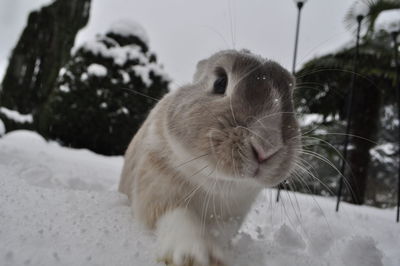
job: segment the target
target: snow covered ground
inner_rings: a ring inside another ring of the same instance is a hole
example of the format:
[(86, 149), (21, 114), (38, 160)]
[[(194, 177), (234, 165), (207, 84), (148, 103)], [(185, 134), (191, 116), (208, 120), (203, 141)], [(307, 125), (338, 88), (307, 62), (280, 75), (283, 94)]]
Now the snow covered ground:
[[(61, 147), (55, 143), (49, 143), (35, 133), (27, 131), (16, 131), (0, 137), (0, 265), (122, 265), (149, 266), (162, 265), (155, 262), (154, 251), (154, 236), (141, 228), (133, 219), (126, 197), (116, 192), (120, 170), (122, 165), (122, 157), (108, 157), (97, 155), (86, 150), (78, 150)], [(281, 203), (275, 203), (274, 190), (266, 190), (260, 196), (240, 233), (231, 242), (231, 247), (226, 252), (230, 261), (228, 266), (299, 265), (339, 265), (358, 266), (400, 265), (400, 225), (394, 223), (394, 210), (383, 210), (367, 207), (359, 207), (343, 204), (340, 213), (334, 213), (334, 199), (314, 197), (308, 195), (283, 193)]]

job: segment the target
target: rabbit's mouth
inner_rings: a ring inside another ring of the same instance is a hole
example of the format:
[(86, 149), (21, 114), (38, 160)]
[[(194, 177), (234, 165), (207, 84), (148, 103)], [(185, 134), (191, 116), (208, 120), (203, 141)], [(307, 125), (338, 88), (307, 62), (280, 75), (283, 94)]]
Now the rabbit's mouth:
[(280, 183), (286, 178), (293, 167), (297, 149), (299, 142), (297, 136), (285, 141), (282, 137), (281, 131), (272, 128), (270, 131), (259, 130), (250, 128), (238, 127), (234, 129), (216, 130), (209, 131), (208, 138), (210, 155), (207, 160), (215, 170), (215, 174), (221, 178), (229, 180), (255, 182), (263, 186), (270, 187)]
[(283, 145), (272, 152), (266, 157), (261, 160), (258, 155), (254, 150), (252, 153), (252, 160), (247, 162), (247, 166), (243, 167), (245, 168), (243, 178), (246, 179), (255, 181), (261, 185), (267, 187), (271, 187), (275, 186), (283, 181), (288, 178), (293, 169), (298, 154), (296, 147), (300, 144), (295, 141), (288, 143)]
[(257, 164), (255, 169), (253, 172), (252, 177), (255, 178), (261, 173), (263, 168), (267, 168), (271, 161), (273, 161), (276, 156), (277, 158), (283, 149), (283, 147), (279, 148), (268, 155), (260, 155), (260, 153), (257, 149), (252, 146), (252, 151), (254, 156), (254, 160), (255, 160)]

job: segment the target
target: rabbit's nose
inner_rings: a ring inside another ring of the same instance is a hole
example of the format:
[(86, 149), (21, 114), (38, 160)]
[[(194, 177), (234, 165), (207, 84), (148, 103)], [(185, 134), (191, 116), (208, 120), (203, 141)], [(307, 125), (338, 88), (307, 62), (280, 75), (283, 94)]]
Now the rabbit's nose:
[(282, 145), (272, 146), (267, 147), (269, 148), (264, 147), (255, 141), (251, 141), (250, 143), (251, 149), (255, 159), (257, 160), (259, 164), (260, 164), (266, 161), (278, 152), (282, 147)]
[(267, 160), (267, 154), (266, 152), (261, 146), (251, 143), (251, 148), (254, 156), (256, 160), (260, 163), (265, 162), (263, 161)]

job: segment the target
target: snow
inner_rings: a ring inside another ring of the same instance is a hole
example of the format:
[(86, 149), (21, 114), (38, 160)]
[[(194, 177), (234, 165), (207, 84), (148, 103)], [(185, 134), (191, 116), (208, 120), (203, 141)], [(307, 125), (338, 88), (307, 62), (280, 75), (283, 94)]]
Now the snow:
[(114, 33), (119, 35), (128, 37), (129, 36), (133, 36), (137, 37), (147, 45), (149, 44), (149, 38), (145, 30), (141, 25), (134, 21), (126, 19), (122, 19), (124, 20), (120, 20), (113, 23), (107, 32)]
[[(138, 224), (133, 217), (126, 197), (116, 191), (123, 158), (101, 156), (86, 150), (79, 150), (62, 147), (54, 142), (48, 142), (32, 131), (14, 131), (0, 138), (0, 234), (0, 265), (119, 265), (156, 266), (155, 250), (155, 237)], [(228, 266), (259, 266), (298, 265), (302, 266), (339, 265), (364, 266), (381, 265), (395, 266), (400, 265), (400, 226), (394, 222), (395, 213), (393, 209), (384, 210), (363, 206), (354, 206), (343, 203), (339, 213), (334, 212), (335, 202), (334, 198), (325, 198), (283, 191), (280, 203), (275, 202), (275, 190), (265, 190), (259, 197), (240, 231), (225, 250)]]
[(396, 150), (396, 146), (392, 143), (385, 143), (376, 146), (370, 150), (370, 155), (371, 155), (373, 159), (385, 164), (394, 164), (395, 162), (394, 158), (390, 157), (394, 155)]
[(326, 96), (329, 91), (329, 86), (325, 85), (324, 85), (323, 89), (318, 93), (314, 96), (315, 101), (316, 100), (318, 100)]
[(387, 143), (379, 145), (375, 148), (381, 150), (387, 154), (388, 155), (392, 155), (394, 154), (396, 149), (394, 144), (392, 143)]
[(5, 125), (4, 124), (2, 120), (0, 118), (0, 136), (4, 135), (6, 131)]
[(165, 72), (163, 72), (161, 68), (157, 65), (157, 64), (151, 63), (147, 65), (138, 65), (132, 66), (132, 68), (136, 74), (140, 77), (143, 83), (148, 87), (150, 87), (152, 83), (152, 81), (150, 77), (150, 73), (152, 72), (156, 74), (158, 74), (163, 77), (164, 76), (165, 78)]
[(119, 114), (123, 114), (128, 115), (129, 114), (129, 110), (125, 107), (123, 107), (117, 110), (118, 115)]
[(361, 265), (368, 266), (379, 266), (383, 265), (382, 262), (382, 252), (376, 248), (376, 244), (374, 240), (370, 237), (354, 237), (347, 243), (344, 249), (343, 258), (342, 260), (344, 265), (349, 266), (357, 265)]
[(80, 79), (82, 82), (86, 81), (88, 78), (88, 74), (86, 73), (82, 73)]
[(377, 18), (375, 23), (376, 27), (376, 29), (381, 30), (379, 29), (385, 30), (389, 32), (396, 31), (400, 31), (400, 9), (396, 9), (392, 10), (389, 10), (381, 12)]
[(125, 71), (122, 70), (118, 72), (121, 74), (123, 81), (124, 84), (128, 84), (131, 80), (129, 74)]
[(107, 58), (112, 58), (114, 61), (114, 63), (120, 66), (124, 65), (127, 60), (137, 60), (141, 63), (147, 63), (148, 60), (141, 51), (141, 48), (135, 45), (129, 45), (121, 47), (122, 46), (116, 46), (108, 48), (107, 49), (106, 45), (98, 41), (94, 40), (95, 41), (89, 41), (83, 44), (83, 49), (90, 51), (95, 55), (100, 55)]
[(17, 111), (9, 109), (5, 107), (0, 107), (0, 113), (2, 113), (9, 119), (14, 121), (18, 123), (32, 123), (33, 121), (33, 116), (30, 114), (21, 114)]
[(276, 243), (282, 247), (288, 247), (294, 250), (297, 249), (305, 249), (306, 245), (302, 238), (300, 234), (293, 230), (287, 225), (283, 224), (275, 233), (273, 238)]
[(89, 74), (90, 75), (94, 76), (103, 77), (107, 75), (107, 68), (104, 66), (100, 64), (92, 63), (94, 64), (89, 65), (87, 70)]
[(303, 127), (305, 127), (311, 125), (315, 123), (321, 123), (323, 120), (323, 115), (319, 114), (305, 114), (300, 117), (299, 118), (299, 124)]
[[(136, 60), (140, 63), (131, 67), (135, 72), (142, 80), (145, 85), (149, 87), (152, 82), (149, 76), (151, 72), (159, 76), (166, 81), (170, 81), (170, 77), (166, 73), (157, 63), (149, 62), (149, 60), (141, 50), (141, 48), (135, 45), (119, 46), (111, 47), (107, 48), (103, 43), (96, 41), (87, 42), (82, 46), (85, 50), (90, 51), (95, 55), (100, 55), (107, 58), (112, 58), (115, 64), (122, 66), (129, 60)], [(92, 69), (92, 74), (104, 74), (104, 71), (96, 71), (100, 69), (96, 66), (96, 69)], [(124, 82), (129, 82), (129, 77), (123, 75)], [(103, 66), (95, 64), (95, 65), (103, 67)], [(90, 72), (90, 69), (87, 70)]]
[(64, 84), (63, 84), (59, 86), (59, 90), (65, 93), (71, 92), (70, 91), (70, 89), (68, 85)]
[[(97, 56), (99, 55), (103, 57), (112, 59), (115, 65), (124, 66), (127, 61), (137, 61), (137, 64), (132, 67), (135, 72), (142, 80), (147, 87), (151, 86), (152, 82), (150, 75), (151, 72), (161, 77), (165, 81), (171, 81), (171, 79), (162, 68), (160, 65), (154, 62), (150, 62), (151, 52), (144, 53), (141, 47), (135, 44), (121, 46), (117, 43), (110, 47), (107, 47), (102, 41), (105, 37), (97, 37), (100, 39), (85, 42), (82, 46), (83, 50), (90, 52)], [(134, 22), (120, 21), (112, 24), (110, 31), (116, 34), (119, 34), (123, 36), (130, 35), (134, 35), (143, 40), (147, 45), (148, 41), (148, 38), (143, 29), (140, 25)], [(88, 69), (88, 75), (95, 75), (101, 77), (107, 75), (107, 70), (104, 66), (97, 64), (91, 64)], [(130, 78), (127, 72), (121, 72), (124, 83), (130, 83)], [(80, 80), (87, 80), (87, 74), (83, 73)], [(80, 47), (75, 47), (72, 53), (74, 54), (78, 51)], [(110, 42), (113, 39), (107, 38)]]

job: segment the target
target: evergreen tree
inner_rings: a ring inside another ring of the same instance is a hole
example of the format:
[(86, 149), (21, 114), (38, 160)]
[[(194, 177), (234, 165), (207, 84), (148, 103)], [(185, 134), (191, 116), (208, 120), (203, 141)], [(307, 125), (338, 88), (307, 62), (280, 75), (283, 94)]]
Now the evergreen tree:
[[(395, 183), (396, 179), (393, 175), (394, 159), (393, 144), (395, 133), (393, 126), (395, 97), (395, 69), (392, 63), (393, 58), (390, 34), (384, 31), (379, 31), (364, 39), (360, 47), (359, 66), (355, 85), (354, 98), (352, 106), (352, 122), (349, 153), (347, 160), (349, 170), (347, 183), (348, 191), (346, 199), (351, 202), (360, 204), (365, 202), (378, 204), (375, 197), (378, 193), (376, 183), (386, 183), (384, 191), (382, 184), (380, 193), (390, 191), (394, 188), (386, 185)], [(351, 83), (354, 47), (349, 47), (337, 52), (316, 58), (305, 64), (302, 70), (298, 72), (299, 89), (295, 92), (298, 103), (298, 112), (319, 114), (322, 119), (310, 125), (309, 135), (316, 146), (312, 144), (311, 149), (334, 163), (339, 168), (345, 129), (344, 113), (346, 96)], [(309, 158), (318, 173), (316, 176), (324, 178), (323, 182), (334, 192), (338, 174), (331, 166), (321, 163), (313, 164), (314, 159)], [(329, 179), (324, 176), (327, 172), (326, 168), (330, 168)], [(334, 146), (338, 150), (336, 151), (330, 146), (326, 142)], [(321, 190), (326, 190), (323, 185), (319, 184)], [(368, 189), (374, 190), (374, 193), (367, 193)], [(323, 140), (315, 142), (315, 137)], [(306, 145), (308, 140), (305, 136)]]
[(30, 13), (27, 24), (19, 40), (12, 53), (2, 84), (2, 88), (0, 91), (0, 106), (2, 106), (4, 112), (0, 112), (0, 117), (4, 122), (8, 131), (18, 128), (31, 128), (36, 129), (36, 121), (25, 122), (29, 120), (11, 119), (15, 116), (6, 115), (12, 113), (37, 116), (42, 106), (47, 100), (55, 86), (59, 70), (68, 60), (77, 32), (87, 24), (89, 17), (91, 0), (57, 0), (39, 10)]
[(151, 108), (159, 98), (168, 91), (169, 80), (156, 60), (155, 54), (148, 49), (148, 37), (142, 27), (135, 23), (126, 21), (116, 23), (103, 35), (98, 35), (95, 40), (85, 43), (74, 52), (72, 58), (60, 72), (57, 88), (52, 95), (43, 113), (42, 128), (46, 130), (45, 135), (72, 147), (87, 148), (99, 153), (110, 155), (121, 154), (125, 151), (130, 140), (143, 122)]
[[(376, 31), (376, 22), (380, 14), (386, 11), (400, 8), (400, 0), (361, 0), (354, 4), (347, 13), (345, 20), (351, 30), (357, 26), (357, 17), (362, 9), (365, 16), (362, 28), (364, 33), (361, 44), (357, 75), (352, 106), (351, 133), (349, 151), (347, 159), (348, 171), (345, 175), (348, 179), (346, 182), (347, 192), (345, 199), (353, 203), (360, 204), (366, 203), (381, 206), (387, 206), (388, 202), (394, 203), (396, 176), (392, 175), (396, 170), (395, 149), (394, 140), (396, 135), (393, 122), (396, 118), (394, 106), (395, 94), (395, 70), (393, 62), (392, 42), (390, 34), (387, 30)], [(335, 53), (319, 57), (307, 63), (298, 75), (301, 89), (297, 90), (300, 106), (298, 111), (320, 114), (321, 118), (318, 122), (309, 125), (314, 128), (312, 138), (304, 137), (315, 142), (311, 149), (334, 163), (328, 166), (314, 163), (315, 159), (310, 162), (324, 180), (315, 182), (321, 191), (328, 191), (335, 194), (338, 174), (335, 168), (341, 161), (340, 154), (343, 150), (343, 141), (340, 132), (344, 132), (344, 107), (351, 82), (354, 51), (354, 47), (341, 49)], [(398, 25), (398, 20), (391, 22)], [(339, 134), (329, 134), (334, 131)]]

